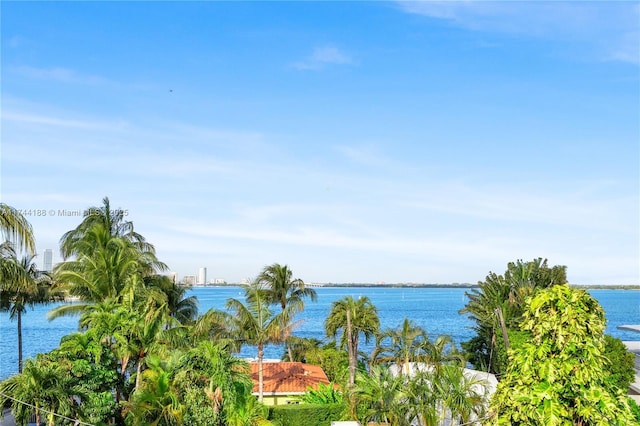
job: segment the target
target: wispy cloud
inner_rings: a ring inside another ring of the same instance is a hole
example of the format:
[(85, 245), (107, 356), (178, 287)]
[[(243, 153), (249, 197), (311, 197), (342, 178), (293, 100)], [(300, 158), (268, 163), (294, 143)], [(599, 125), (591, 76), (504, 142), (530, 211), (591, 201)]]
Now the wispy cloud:
[(636, 2), (563, 2), (459, 1), (407, 1), (401, 0), (397, 3), (406, 12), (449, 21), (454, 25), (476, 31), (516, 34), (531, 37), (561, 39), (568, 42), (575, 42), (584, 44), (600, 59), (640, 64), (640, 48), (638, 42), (640, 35), (640, 8)]
[(293, 67), (300, 70), (317, 70), (329, 65), (341, 65), (352, 64), (353, 60), (351, 56), (334, 46), (324, 46), (315, 48), (311, 54), (300, 61), (293, 63)]
[(88, 75), (80, 73), (72, 69), (60, 67), (41, 68), (23, 65), (19, 66), (11, 67), (10, 70), (29, 78), (56, 81), (66, 83), (89, 85), (112, 85), (116, 83), (103, 77), (95, 75)]
[(115, 122), (110, 122), (88, 121), (63, 118), (52, 116), (29, 113), (23, 113), (4, 110), (2, 116), (3, 121), (58, 127), (90, 129), (109, 129), (120, 128), (126, 125), (125, 121)]
[(374, 146), (346, 146), (342, 145), (335, 148), (337, 152), (351, 161), (357, 163), (366, 165), (377, 166), (383, 165), (388, 163), (388, 158), (384, 157)]

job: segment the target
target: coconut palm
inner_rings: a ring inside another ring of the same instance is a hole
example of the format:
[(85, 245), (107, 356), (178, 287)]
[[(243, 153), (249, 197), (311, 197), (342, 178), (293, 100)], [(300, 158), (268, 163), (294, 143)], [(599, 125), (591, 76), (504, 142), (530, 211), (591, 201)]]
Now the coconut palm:
[[(81, 312), (88, 304), (109, 299), (118, 300), (123, 289), (133, 279), (141, 280), (167, 269), (167, 266), (156, 258), (154, 247), (139, 234), (134, 231), (132, 222), (124, 220), (125, 211), (111, 209), (108, 198), (104, 198), (102, 207), (92, 207), (86, 210), (83, 221), (74, 229), (63, 235), (60, 242), (62, 256), (65, 260), (54, 269), (56, 280), (69, 294), (79, 297), (84, 304), (67, 305), (58, 308), (50, 313), (50, 318)], [(73, 256), (75, 260), (66, 260)]]
[(7, 240), (15, 244), (20, 248), (24, 248), (31, 254), (35, 254), (35, 239), (33, 235), (33, 231), (31, 225), (25, 217), (16, 209), (4, 203), (0, 203), (0, 231), (4, 240)]
[(1, 273), (0, 311), (8, 311), (10, 319), (17, 321), (18, 349), (18, 371), (22, 372), (23, 341), (22, 336), (22, 316), (28, 308), (39, 303), (46, 303), (54, 297), (49, 291), (51, 284), (51, 276), (47, 273), (39, 270), (34, 260), (35, 256), (28, 254), (19, 259), (15, 258), (15, 252), (5, 247), (5, 253), (10, 255), (7, 257), (3, 257), (0, 265)]
[(347, 348), (349, 359), (349, 385), (353, 386), (355, 382), (355, 376), (357, 361), (358, 347), (361, 334), (368, 343), (379, 330), (379, 320), (376, 308), (368, 297), (360, 297), (357, 300), (350, 296), (346, 297), (337, 301), (333, 302), (331, 310), (325, 321), (325, 327), (326, 335), (330, 337), (336, 337), (339, 331), (341, 331), (340, 347)]
[(297, 325), (291, 321), (293, 314), (293, 309), (289, 306), (275, 316), (269, 307), (269, 300), (263, 286), (258, 281), (245, 287), (245, 302), (232, 298), (227, 300), (226, 307), (233, 314), (229, 316), (231, 328), (243, 343), (257, 346), (258, 371), (259, 381), (258, 398), (259, 402), (263, 402), (263, 368), (264, 346), (271, 343), (280, 343), (286, 340), (291, 334), (292, 329)]
[(106, 230), (109, 237), (120, 237), (132, 243), (141, 252), (149, 252), (155, 256), (155, 251), (154, 246), (146, 242), (143, 236), (134, 231), (134, 227), (132, 221), (126, 221), (125, 217), (128, 211), (121, 209), (112, 209), (110, 204), (109, 197), (103, 198), (103, 205), (99, 207), (90, 207), (84, 211), (84, 220), (74, 229), (64, 234), (60, 241), (60, 249), (64, 260), (72, 256), (86, 253), (86, 248), (82, 243), (87, 240), (87, 234), (96, 227), (100, 227)]
[[(313, 301), (317, 301), (317, 294), (313, 288), (306, 287), (304, 281), (298, 278), (293, 279), (293, 274), (287, 265), (281, 265), (275, 262), (273, 265), (265, 266), (262, 272), (258, 276), (256, 280), (267, 288), (268, 296), (270, 303), (279, 305), (283, 312), (288, 305), (296, 313), (301, 312), (304, 308), (304, 299), (309, 298)], [(289, 356), (289, 361), (293, 361), (293, 356), (289, 341), (285, 342)]]
[(60, 284), (60, 288), (65, 290), (71, 295), (80, 298), (82, 303), (63, 305), (52, 310), (49, 314), (50, 319), (65, 315), (72, 315), (83, 311), (88, 305), (109, 299), (120, 303), (124, 295), (124, 290), (126, 286), (141, 288), (144, 284), (143, 279), (156, 262), (155, 255), (149, 252), (140, 252), (132, 243), (121, 237), (111, 237), (103, 226), (99, 224), (88, 230), (85, 235), (85, 239), (77, 243), (78, 252), (76, 260), (62, 262), (55, 267), (54, 272), (56, 280)]
[(154, 275), (145, 278), (146, 285), (151, 288), (156, 288), (165, 294), (169, 315), (182, 324), (188, 324), (193, 322), (198, 316), (198, 301), (196, 296), (191, 296), (185, 297), (190, 287), (182, 286), (175, 283), (168, 277), (163, 275)]

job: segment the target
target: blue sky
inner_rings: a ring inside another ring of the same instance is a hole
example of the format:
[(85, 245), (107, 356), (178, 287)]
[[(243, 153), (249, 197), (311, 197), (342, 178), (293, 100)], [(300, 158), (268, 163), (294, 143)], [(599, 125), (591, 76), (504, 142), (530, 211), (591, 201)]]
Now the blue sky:
[(234, 282), (257, 275), (265, 264), (289, 264), (296, 276), (310, 282), (477, 282), (490, 271), (503, 272), (508, 261), (546, 257), (550, 263), (567, 265), (569, 281), (578, 284), (640, 284), (639, 180), (640, 158), (640, 4), (636, 2), (357, 2), (2, 2), (2, 187), (2, 201), (19, 209), (46, 211), (44, 218), (31, 215), (39, 251), (54, 247), (63, 233), (79, 224), (78, 217), (62, 217), (58, 211), (98, 206), (106, 195), (114, 207), (125, 208), (138, 231), (156, 246), (158, 256), (182, 277), (207, 266), (208, 276)]

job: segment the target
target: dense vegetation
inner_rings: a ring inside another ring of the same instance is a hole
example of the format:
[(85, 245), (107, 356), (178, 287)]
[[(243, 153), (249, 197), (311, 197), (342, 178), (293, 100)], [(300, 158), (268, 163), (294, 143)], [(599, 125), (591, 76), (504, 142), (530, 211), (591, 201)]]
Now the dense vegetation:
[[(244, 286), (244, 298), (228, 299), (225, 310), (210, 310), (200, 315), (197, 300), (162, 274), (168, 267), (156, 258), (155, 248), (126, 221), (121, 211), (112, 209), (106, 197), (101, 207), (89, 207), (80, 225), (63, 235), (60, 244), (64, 261), (56, 266), (51, 276), (38, 271), (32, 258), (35, 245), (30, 225), (17, 211), (0, 204), (0, 226), (6, 243), (0, 247), (0, 308), (17, 320), (20, 335), (21, 316), (29, 305), (74, 295), (81, 302), (59, 306), (50, 312), (51, 320), (63, 315), (77, 315), (79, 332), (63, 337), (58, 348), (21, 364), (19, 373), (0, 383), (0, 403), (11, 408), (19, 424), (26, 424), (33, 416), (38, 423), (95, 425), (293, 425), (304, 419), (306, 426), (329, 424), (332, 419), (358, 419), (363, 424), (418, 425), (467, 424), (482, 421), (504, 423), (523, 417), (512, 399), (531, 401), (531, 410), (552, 401), (552, 414), (568, 412), (583, 424), (593, 424), (591, 417), (571, 411), (580, 396), (565, 383), (552, 383), (560, 388), (552, 394), (539, 387), (544, 383), (544, 376), (526, 375), (535, 363), (547, 364), (531, 355), (532, 348), (549, 347), (551, 352), (557, 343), (539, 330), (535, 308), (574, 295), (541, 292), (564, 288), (565, 267), (549, 267), (541, 259), (510, 264), (505, 275), (492, 274), (469, 293), (470, 302), (464, 310), (474, 318), (478, 337), (464, 345), (466, 354), (459, 351), (448, 336), (433, 336), (407, 318), (395, 328), (381, 330), (377, 309), (367, 297), (346, 297), (334, 302), (325, 321), (326, 341), (294, 336), (297, 315), (304, 309), (305, 301), (318, 297), (287, 265), (267, 265), (251, 284)], [(261, 366), (265, 345), (277, 344), (284, 347), (283, 359), (321, 365), (332, 384), (308, 390), (298, 405), (268, 409), (261, 402), (263, 397), (262, 368), (258, 368), (258, 392), (254, 393), (248, 364), (236, 355), (244, 344), (254, 348)], [(621, 392), (633, 377), (629, 375), (633, 360), (616, 339), (601, 336), (599, 307), (588, 299), (586, 312), (594, 316), (589, 336), (592, 340), (582, 354), (588, 376), (582, 384), (618, 408), (605, 407), (605, 418), (633, 421)], [(468, 361), (506, 373), (490, 413), (485, 385), (462, 369)], [(568, 314), (553, 315), (551, 311), (543, 318), (553, 333), (574, 333), (578, 342), (590, 342), (575, 322), (563, 323)], [(497, 333), (496, 310), (500, 309), (512, 351), (504, 350), (503, 334)], [(361, 341), (376, 341), (370, 355), (358, 351)], [(528, 376), (527, 387), (512, 379), (516, 374)], [(566, 371), (564, 365), (548, 367), (554, 371)]]

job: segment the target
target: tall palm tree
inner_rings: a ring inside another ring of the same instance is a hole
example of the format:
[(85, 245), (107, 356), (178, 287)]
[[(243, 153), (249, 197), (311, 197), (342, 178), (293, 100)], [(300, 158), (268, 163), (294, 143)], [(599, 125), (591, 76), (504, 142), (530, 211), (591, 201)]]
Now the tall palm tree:
[(22, 372), (23, 341), (22, 336), (22, 315), (27, 312), (27, 308), (39, 303), (47, 303), (54, 297), (49, 291), (51, 284), (51, 276), (47, 273), (39, 270), (34, 260), (35, 256), (28, 254), (19, 259), (15, 258), (15, 253), (10, 250), (5, 250), (5, 254), (9, 253), (10, 257), (3, 257), (0, 269), (2, 269), (0, 287), (0, 311), (8, 311), (11, 320), (17, 319), (18, 345), (18, 371)]
[(2, 235), (4, 240), (7, 240), (15, 244), (20, 248), (25, 248), (29, 253), (34, 254), (35, 252), (35, 240), (31, 225), (23, 215), (16, 209), (4, 203), (0, 203), (0, 232)]
[[(288, 305), (296, 313), (301, 312), (304, 308), (304, 299), (309, 298), (313, 301), (317, 301), (317, 294), (313, 288), (306, 287), (304, 281), (298, 278), (293, 279), (293, 274), (287, 265), (282, 265), (275, 263), (269, 266), (265, 266), (262, 272), (258, 275), (257, 280), (267, 288), (268, 296), (270, 303), (279, 305), (283, 312)], [(289, 341), (285, 342), (289, 356), (289, 361), (293, 361), (293, 355)]]
[(80, 254), (87, 248), (79, 249), (83, 241), (86, 241), (88, 233), (97, 226), (104, 228), (110, 237), (118, 237), (123, 238), (132, 243), (141, 252), (149, 252), (155, 255), (155, 251), (154, 246), (146, 242), (145, 238), (134, 230), (133, 222), (124, 219), (128, 211), (121, 209), (112, 209), (110, 204), (109, 197), (104, 197), (102, 206), (98, 207), (90, 207), (84, 211), (84, 220), (74, 229), (64, 234), (60, 241), (60, 248), (62, 256), (65, 260), (71, 256)]
[(353, 386), (355, 382), (355, 375), (357, 363), (358, 346), (361, 334), (367, 343), (379, 331), (379, 319), (376, 308), (368, 297), (361, 297), (356, 300), (351, 296), (347, 296), (337, 301), (333, 302), (331, 310), (325, 321), (325, 327), (326, 335), (330, 337), (336, 337), (340, 330), (341, 334), (340, 344), (342, 348), (346, 347), (349, 355), (349, 385)]
[(134, 244), (124, 238), (111, 236), (103, 225), (98, 224), (86, 232), (84, 239), (77, 242), (76, 247), (77, 251), (75, 260), (69, 260), (58, 264), (53, 271), (60, 288), (65, 290), (71, 295), (79, 297), (83, 303), (64, 305), (56, 308), (48, 314), (51, 319), (64, 315), (76, 314), (86, 309), (87, 305), (109, 299), (119, 302), (123, 299), (125, 286), (142, 286), (144, 277), (148, 276), (155, 267), (157, 260), (152, 252), (140, 252)]
[[(134, 231), (132, 222), (124, 220), (125, 210), (112, 210), (108, 198), (104, 198), (102, 207), (92, 207), (86, 210), (83, 221), (74, 229), (64, 234), (60, 241), (61, 254), (66, 261), (58, 265), (54, 271), (58, 283), (72, 295), (78, 297), (85, 303), (95, 303), (109, 298), (117, 300), (123, 288), (133, 279), (144, 279), (168, 268), (156, 258), (155, 248), (140, 235)], [(62, 315), (78, 313), (87, 307), (83, 303), (59, 307), (50, 314), (50, 319)], [(67, 260), (73, 256), (76, 260)]]
[(264, 346), (271, 343), (280, 343), (284, 341), (291, 335), (291, 331), (297, 324), (292, 322), (293, 309), (288, 306), (278, 314), (274, 314), (269, 307), (270, 304), (263, 286), (257, 281), (252, 284), (245, 286), (245, 302), (232, 298), (227, 300), (226, 307), (233, 314), (229, 316), (232, 328), (237, 334), (238, 338), (245, 343), (257, 346), (257, 350), (259, 385), (259, 402), (263, 402), (263, 368)]

